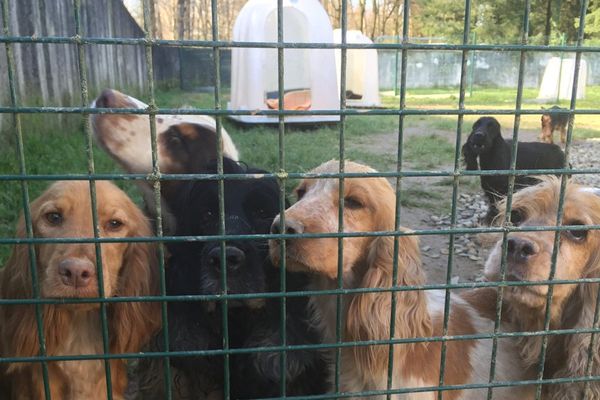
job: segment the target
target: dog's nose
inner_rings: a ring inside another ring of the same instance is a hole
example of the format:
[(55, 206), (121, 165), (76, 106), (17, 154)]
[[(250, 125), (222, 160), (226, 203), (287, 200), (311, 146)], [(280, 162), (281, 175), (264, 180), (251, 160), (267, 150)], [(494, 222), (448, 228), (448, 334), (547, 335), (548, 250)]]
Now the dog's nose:
[(116, 101), (116, 96), (113, 90), (109, 89), (104, 89), (101, 93), (99, 97), (96, 99), (95, 104), (97, 108), (112, 108), (114, 105)]
[[(237, 270), (244, 264), (245, 260), (245, 253), (240, 249), (236, 247), (232, 246), (226, 246), (225, 251), (225, 256), (226, 266), (228, 270), (233, 271)], [(221, 264), (221, 246), (217, 246), (208, 253), (208, 261), (210, 265), (216, 268), (220, 268)]]
[(69, 258), (59, 262), (58, 271), (60, 278), (64, 285), (71, 286), (78, 288), (84, 288), (88, 286), (95, 275), (95, 268), (92, 262), (85, 259)]
[[(286, 218), (284, 228), (284, 234), (300, 234), (304, 232), (304, 227), (302, 223), (290, 218)], [(271, 227), (271, 234), (277, 234), (281, 233), (281, 223), (278, 215), (274, 220)]]
[(509, 260), (519, 263), (526, 262), (529, 258), (537, 253), (537, 246), (532, 242), (526, 239), (518, 238), (514, 237), (508, 239), (507, 243), (507, 247)]

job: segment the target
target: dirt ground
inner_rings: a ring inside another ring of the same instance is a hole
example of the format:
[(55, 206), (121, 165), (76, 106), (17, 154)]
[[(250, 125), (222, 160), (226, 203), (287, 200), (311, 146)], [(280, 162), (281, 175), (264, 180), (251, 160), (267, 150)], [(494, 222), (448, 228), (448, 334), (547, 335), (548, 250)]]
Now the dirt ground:
[[(410, 194), (410, 188), (417, 188), (421, 191), (435, 191), (441, 195), (442, 200), (437, 208), (430, 203), (423, 207), (402, 207), (401, 224), (406, 227), (419, 230), (426, 229), (438, 229), (445, 228), (438, 225), (431, 219), (432, 215), (446, 215), (450, 214), (449, 202), (452, 197), (452, 184), (441, 185), (440, 181), (445, 178), (433, 177), (432, 178), (404, 179), (402, 186)], [(426, 270), (428, 284), (443, 283), (447, 282), (449, 239), (449, 235), (421, 235), (420, 240), (423, 264)], [(465, 255), (455, 254), (450, 278), (452, 282), (472, 282), (481, 279), (485, 260), (496, 238), (489, 234), (484, 236), (480, 235), (473, 240), (473, 245), (477, 246), (480, 257), (477, 261)], [(395, 160), (398, 141), (397, 132), (392, 133), (369, 136), (369, 142), (356, 144), (362, 150), (381, 156), (385, 160)], [(404, 142), (417, 135), (436, 135), (447, 139), (449, 143), (454, 144), (456, 131), (438, 130), (429, 128), (425, 131), (419, 127), (407, 127), (404, 132)], [(477, 182), (459, 187), (459, 193), (473, 194), (482, 192), (477, 178)], [(538, 131), (526, 130), (519, 130), (519, 141), (536, 141)], [(434, 170), (452, 170), (454, 165), (441, 163)], [(395, 164), (390, 161), (388, 170), (395, 170)], [(409, 162), (402, 168), (414, 169)], [(463, 134), (463, 142), (469, 132)]]

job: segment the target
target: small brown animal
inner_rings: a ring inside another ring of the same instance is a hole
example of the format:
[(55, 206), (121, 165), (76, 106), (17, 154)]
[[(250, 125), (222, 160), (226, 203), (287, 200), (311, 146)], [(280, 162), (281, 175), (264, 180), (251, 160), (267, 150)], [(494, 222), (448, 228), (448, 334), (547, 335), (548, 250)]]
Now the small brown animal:
[[(35, 244), (35, 262), (41, 298), (76, 299), (95, 298), (99, 296), (99, 287), (95, 247), (93, 243), (51, 243)], [(94, 238), (89, 183), (81, 181), (61, 181), (53, 184), (30, 205), (34, 237), (39, 238)], [(100, 307), (98, 303), (78, 303), (74, 304), (48, 304), (42, 306), (45, 346), (47, 356), (103, 355), (103, 341)], [(158, 272), (153, 244), (139, 242), (114, 242), (101, 244), (104, 297), (148, 296), (158, 294)], [(109, 344), (110, 353), (137, 353), (160, 326), (160, 310), (157, 303), (145, 302), (115, 302), (107, 305)], [(51, 398), (65, 400), (103, 400), (107, 398), (107, 389), (104, 362), (99, 360), (48, 361), (48, 373)], [(111, 183), (98, 181), (96, 185), (98, 222), (101, 238), (146, 237), (152, 234), (148, 221), (126, 194)], [(1, 305), (0, 310), (0, 354), (6, 357), (34, 357), (40, 354), (35, 305)], [(41, 364), (37, 362), (0, 364), (0, 381), (6, 382), (11, 388), (0, 394), (1, 399), (23, 400), (45, 399)], [(17, 244), (0, 275), (0, 297), (4, 299), (33, 299), (28, 244)], [(127, 384), (126, 360), (113, 358), (110, 362), (113, 399), (122, 400)], [(17, 237), (25, 237), (24, 220), (21, 216), (17, 229)]]
[(566, 109), (556, 106), (547, 109), (549, 112), (542, 114), (541, 121), (542, 129), (540, 135), (540, 141), (547, 143), (554, 143), (553, 136), (555, 130), (560, 130), (560, 139), (563, 144), (566, 142), (566, 129), (569, 119), (569, 114), (557, 113), (555, 111), (566, 111)]

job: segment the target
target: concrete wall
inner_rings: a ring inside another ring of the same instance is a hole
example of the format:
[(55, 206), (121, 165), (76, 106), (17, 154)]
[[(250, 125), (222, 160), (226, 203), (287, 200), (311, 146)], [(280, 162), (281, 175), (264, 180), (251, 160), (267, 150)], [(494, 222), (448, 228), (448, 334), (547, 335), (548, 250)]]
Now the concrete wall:
[[(461, 52), (451, 51), (410, 51), (408, 56), (407, 65), (407, 88), (416, 88), (450, 87), (459, 85), (460, 81)], [(508, 88), (517, 88), (519, 60), (519, 52), (487, 52), (475, 52), (474, 59), (473, 81), (475, 85)], [(539, 88), (547, 62), (554, 54), (538, 52), (527, 53), (525, 69), (524, 84), (525, 88)], [(381, 50), (379, 54), (379, 72), (380, 88), (389, 89), (394, 87), (396, 60), (396, 51)], [(593, 53), (584, 53), (583, 58), (588, 62), (588, 85), (600, 85), (600, 80), (600, 55)], [(574, 57), (574, 54), (566, 53), (565, 57)]]
[[(460, 80), (461, 53), (454, 51), (410, 51), (408, 59), (407, 88), (458, 87)], [(519, 57), (519, 52), (487, 52), (476, 52), (473, 59), (475, 67), (473, 71), (474, 85), (488, 87), (517, 88)], [(214, 85), (214, 73), (212, 49), (191, 48), (182, 49), (178, 57), (174, 55), (172, 59), (179, 58), (181, 67), (181, 89), (192, 91), (205, 87)], [(526, 54), (524, 84), (525, 88), (539, 88), (548, 59), (558, 54), (536, 52)], [(384, 50), (378, 52), (380, 86), (382, 90), (393, 89), (396, 64), (394, 51)], [(587, 85), (600, 85), (600, 54), (592, 53), (584, 53), (583, 58), (588, 64)], [(231, 71), (231, 49), (221, 49), (221, 87), (230, 87)], [(565, 58), (574, 57), (574, 53), (564, 53)]]
[[(80, 72), (76, 44), (13, 44), (15, 80), (20, 105), (71, 106), (81, 106)], [(85, 45), (89, 95), (91, 99), (104, 87), (122, 88), (143, 94), (147, 86), (147, 80), (144, 45)], [(9, 19), (9, 28), (12, 36), (72, 36), (76, 33), (72, 0), (19, 0), (10, 2)], [(139, 38), (144, 36), (142, 31), (125, 8), (120, 0), (81, 0), (81, 15), (82, 35), (88, 37), (108, 37)], [(162, 81), (179, 79), (179, 59), (170, 57), (174, 49), (160, 48), (155, 50), (154, 75)], [(10, 105), (5, 45), (0, 47), (0, 105)], [(0, 116), (0, 128), (9, 121), (9, 116)]]

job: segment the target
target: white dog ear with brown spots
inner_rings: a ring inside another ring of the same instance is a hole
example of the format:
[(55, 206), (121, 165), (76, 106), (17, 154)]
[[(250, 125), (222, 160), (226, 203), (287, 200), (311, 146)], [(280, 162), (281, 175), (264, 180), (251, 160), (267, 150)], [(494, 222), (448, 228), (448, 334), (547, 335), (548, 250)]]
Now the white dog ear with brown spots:
[(598, 196), (600, 196), (600, 188), (596, 187), (585, 187), (581, 189), (581, 190), (585, 192), (589, 192), (594, 194)]

